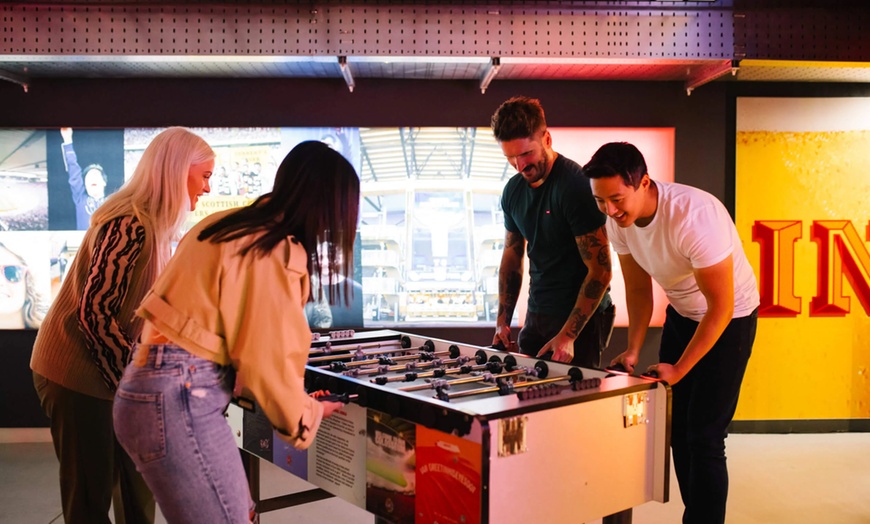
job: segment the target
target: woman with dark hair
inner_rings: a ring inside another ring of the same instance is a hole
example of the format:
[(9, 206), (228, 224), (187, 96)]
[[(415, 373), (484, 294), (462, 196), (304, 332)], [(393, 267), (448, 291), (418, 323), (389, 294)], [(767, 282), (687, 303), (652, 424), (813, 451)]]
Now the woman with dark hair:
[[(137, 465), (168, 522), (250, 522), (254, 510), (240, 456), (223, 413), (231, 397), (236, 380), (251, 392), (279, 434), (298, 449), (309, 447), (323, 418), (343, 404), (316, 400), (304, 392), (304, 371), (312, 337), (302, 308), (312, 297), (309, 275), (321, 273), (321, 260), (315, 255), (318, 245), (325, 242), (346, 254), (352, 254), (359, 208), (359, 177), (346, 159), (323, 143), (310, 141), (295, 146), (277, 169), (274, 189), (245, 207), (212, 214), (194, 227), (180, 243), (175, 255), (136, 312), (147, 321), (132, 364), (127, 367), (119, 388), (114, 409), (117, 437)], [(352, 256), (345, 256), (340, 265), (333, 249), (325, 262), (349, 275), (352, 270)]]

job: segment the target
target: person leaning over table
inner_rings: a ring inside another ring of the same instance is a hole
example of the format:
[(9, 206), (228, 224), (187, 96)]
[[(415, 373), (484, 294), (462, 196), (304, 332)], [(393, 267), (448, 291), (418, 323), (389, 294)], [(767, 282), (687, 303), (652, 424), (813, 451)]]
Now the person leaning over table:
[[(303, 308), (311, 298), (310, 275), (322, 275), (322, 262), (350, 276), (360, 199), (358, 175), (346, 159), (322, 142), (308, 141), (295, 146), (278, 167), (273, 190), (244, 207), (216, 213), (202, 220), (181, 240), (175, 255), (136, 312), (147, 321), (132, 364), (127, 367), (117, 393), (114, 410), (117, 437), (147, 481), (167, 522), (243, 523), (257, 518), (238, 448), (224, 414), (237, 381), (250, 391), (280, 436), (300, 450), (309, 447), (323, 418), (344, 405), (340, 402), (318, 401), (305, 393), (303, 379), (312, 337)], [(323, 260), (315, 254), (323, 242), (334, 246)], [(350, 279), (346, 279), (342, 290), (347, 299)], [(333, 272), (324, 285), (334, 284), (336, 276)], [(335, 263), (339, 251), (345, 256), (341, 264)]]
[(615, 313), (608, 290), (612, 274), (608, 240), (604, 226), (606, 217), (599, 212), (592, 197), (588, 180), (584, 178), (577, 163), (555, 152), (540, 101), (526, 97), (515, 97), (504, 102), (491, 117), (491, 125), (494, 135), (509, 163), (518, 172), (506, 184), (502, 194), (501, 206), (504, 212), (505, 242), (499, 270), (499, 304), (493, 345), (511, 348), (510, 325), (519, 296), (523, 274), (523, 257), (528, 247), (530, 285), (526, 318), (517, 340), (518, 349), (526, 355), (544, 357), (578, 366), (597, 368), (612, 331)]
[(34, 383), (42, 408), (50, 420), (52, 440), (60, 465), (61, 502), (66, 523), (110, 523), (108, 512), (113, 502), (113, 489), (120, 480), (120, 498), (114, 501), (115, 522), (137, 523), (154, 521), (154, 499), (124, 451), (117, 444), (112, 427), (112, 401), (123, 371), (130, 359), (132, 347), (142, 330), (142, 321), (133, 312), (171, 256), (171, 245), (177, 239), (189, 212), (195, 208), (199, 196), (208, 192), (216, 154), (202, 138), (183, 127), (170, 127), (159, 134), (148, 144), (130, 180), (96, 209), (77, 254), (62, 285), (39, 330), (31, 358)]
[(683, 523), (724, 523), (729, 480), (725, 452), (725, 438), (737, 404), (740, 388), (755, 338), (760, 300), (756, 280), (733, 221), (722, 203), (711, 194), (686, 185), (656, 181), (649, 176), (643, 154), (630, 143), (603, 144), (584, 167), (584, 173), (589, 177), (596, 203), (607, 216), (608, 237), (619, 258), (625, 282), (628, 317), (628, 348), (611, 361), (634, 372), (653, 310), (652, 279), (661, 285), (669, 299), (659, 352), (660, 362), (647, 368), (672, 386), (672, 424), (671, 441), (675, 469), (684, 506)]

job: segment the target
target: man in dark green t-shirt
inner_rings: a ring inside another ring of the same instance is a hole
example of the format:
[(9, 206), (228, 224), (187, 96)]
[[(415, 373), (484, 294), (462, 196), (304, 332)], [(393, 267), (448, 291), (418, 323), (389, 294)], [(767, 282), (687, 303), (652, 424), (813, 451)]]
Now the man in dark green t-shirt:
[(580, 165), (554, 151), (542, 108), (538, 100), (525, 97), (515, 97), (504, 102), (492, 116), (491, 125), (495, 137), (508, 161), (518, 171), (504, 187), (501, 203), (505, 218), (506, 237), (499, 273), (499, 307), (493, 344), (511, 348), (510, 324), (518, 300), (522, 279), (524, 254), (528, 244), (529, 272), (530, 277), (528, 311), (516, 344), (522, 353), (586, 367), (599, 367), (601, 353), (606, 346), (613, 326), (614, 309), (608, 293), (611, 276), (609, 245), (604, 226), (606, 217), (599, 210), (592, 196), (589, 181), (583, 176)]

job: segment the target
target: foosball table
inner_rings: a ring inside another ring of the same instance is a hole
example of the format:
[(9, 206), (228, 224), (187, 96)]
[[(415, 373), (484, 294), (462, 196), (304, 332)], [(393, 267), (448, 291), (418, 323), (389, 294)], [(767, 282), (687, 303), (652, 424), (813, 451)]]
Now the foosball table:
[(656, 380), (530, 358), (520, 354), (388, 330), (364, 332), (331, 332), (313, 341), (306, 373), (307, 391), (323, 390), (348, 403), (322, 422), (312, 447), (302, 452), (281, 440), (255, 402), (238, 399), (228, 407), (227, 417), (244, 455), (253, 497), (259, 499), (258, 459), (269, 461), (319, 487), (314, 491), (259, 502), (260, 512), (336, 495), (374, 514), (379, 523), (575, 523), (604, 518), (604, 522), (631, 522), (631, 508), (649, 501), (667, 502), (669, 490), (670, 387)]

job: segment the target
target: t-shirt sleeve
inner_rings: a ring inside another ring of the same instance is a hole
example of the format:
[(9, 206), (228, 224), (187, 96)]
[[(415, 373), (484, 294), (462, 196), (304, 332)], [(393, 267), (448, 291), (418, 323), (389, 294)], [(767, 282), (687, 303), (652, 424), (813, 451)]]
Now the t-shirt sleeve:
[(681, 250), (689, 259), (693, 268), (699, 269), (712, 266), (724, 260), (734, 250), (730, 229), (732, 222), (731, 218), (721, 203), (711, 201), (703, 204), (694, 209), (682, 223), (678, 240)]
[(593, 197), (589, 180), (579, 172), (567, 177), (564, 189), (561, 193), (563, 207), (572, 232), (575, 237), (585, 235), (595, 231), (605, 224), (606, 216), (599, 209)]
[(623, 230), (611, 220), (607, 219), (606, 222), (606, 228), (609, 242), (613, 250), (619, 255), (629, 255), (630, 251), (626, 242)]
[(510, 180), (505, 186), (501, 198), (501, 206), (504, 218), (504, 225), (506, 230), (515, 233), (519, 233), (520, 231), (518, 226), (512, 216), (510, 204), (510, 196), (512, 192), (512, 186)]

